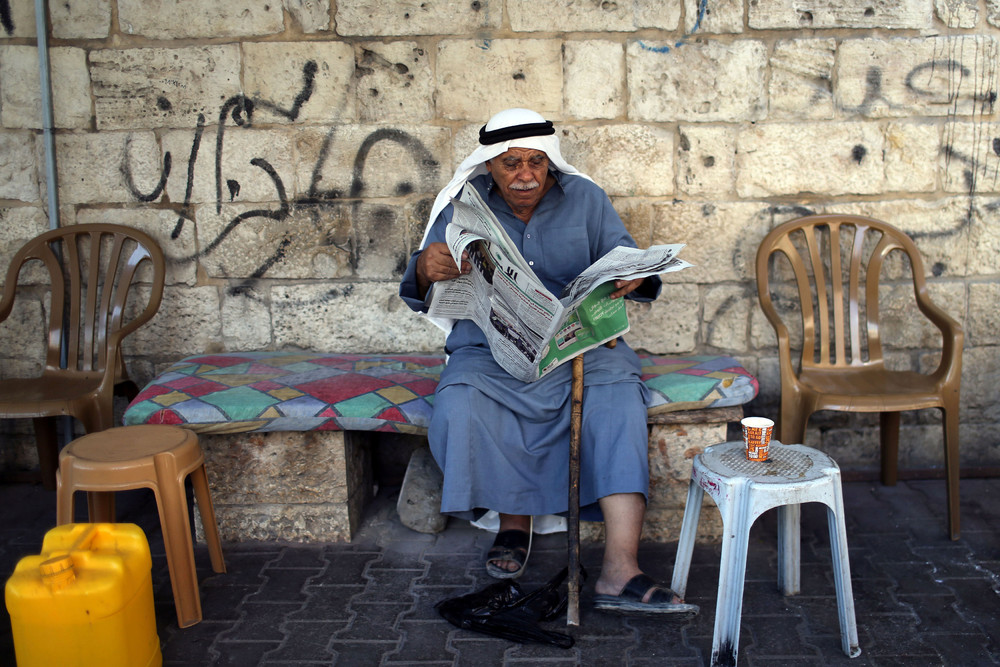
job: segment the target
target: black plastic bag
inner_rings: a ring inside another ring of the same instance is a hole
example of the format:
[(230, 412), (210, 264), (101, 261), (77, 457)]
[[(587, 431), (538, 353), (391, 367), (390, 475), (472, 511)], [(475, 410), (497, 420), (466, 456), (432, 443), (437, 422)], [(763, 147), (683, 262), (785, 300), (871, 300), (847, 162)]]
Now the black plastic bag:
[(441, 616), (457, 627), (520, 643), (536, 642), (569, 649), (575, 641), (571, 635), (541, 629), (537, 623), (553, 620), (565, 610), (567, 605), (567, 593), (560, 588), (568, 575), (568, 570), (564, 567), (556, 576), (543, 586), (525, 595), (519, 584), (512, 580), (504, 580), (490, 585), (480, 591), (438, 602), (435, 606)]

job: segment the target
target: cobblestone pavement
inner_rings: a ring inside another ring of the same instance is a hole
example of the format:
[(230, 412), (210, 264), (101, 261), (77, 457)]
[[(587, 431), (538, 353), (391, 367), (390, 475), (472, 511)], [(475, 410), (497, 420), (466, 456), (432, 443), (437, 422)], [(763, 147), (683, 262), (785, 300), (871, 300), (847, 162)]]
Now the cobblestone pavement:
[[(719, 559), (718, 546), (697, 546), (688, 587), (688, 601), (701, 605), (701, 615), (683, 624), (605, 616), (589, 608), (592, 585), (583, 590), (580, 627), (568, 629), (562, 620), (545, 625), (548, 629), (571, 632), (577, 642), (571, 649), (508, 642), (457, 629), (441, 619), (432, 606), (439, 600), (477, 590), (490, 583), (481, 562), (492, 536), (453, 520), (440, 535), (416, 534), (398, 523), (391, 494), (383, 494), (369, 510), (362, 532), (349, 544), (288, 544), (258, 543), (226, 545), (227, 574), (212, 574), (204, 545), (196, 548), (205, 620), (183, 631), (177, 626), (152, 494), (142, 491), (119, 494), (119, 518), (140, 524), (150, 538), (158, 629), (165, 665), (452, 665), (705, 665), (710, 655)], [(1000, 479), (962, 480), (962, 539), (954, 543), (946, 537), (944, 482), (939, 480), (901, 482), (893, 488), (867, 482), (844, 483), (853, 587), (862, 655), (850, 661), (841, 651), (824, 507), (805, 505), (802, 515), (802, 594), (784, 598), (776, 587), (776, 535), (774, 510), (759, 518), (751, 533), (739, 655), (739, 665), (945, 665), (972, 666), (1000, 664)], [(6, 581), (19, 557), (39, 552), (43, 533), (54, 524), (54, 494), (28, 484), (0, 485), (0, 571)], [(541, 584), (565, 564), (565, 535), (537, 536), (522, 585), (528, 590)], [(641, 562), (651, 575), (669, 581), (677, 542), (642, 546)], [(5, 611), (0, 630), (0, 665), (14, 665), (10, 625)], [(593, 576), (599, 572), (600, 545), (588, 545), (582, 559)]]

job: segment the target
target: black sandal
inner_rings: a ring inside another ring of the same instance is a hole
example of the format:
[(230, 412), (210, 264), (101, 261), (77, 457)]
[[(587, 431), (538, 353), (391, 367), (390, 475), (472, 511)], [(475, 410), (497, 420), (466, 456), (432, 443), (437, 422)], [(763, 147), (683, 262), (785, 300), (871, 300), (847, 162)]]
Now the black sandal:
[[(525, 531), (513, 529), (498, 532), (493, 545), (487, 553), (486, 562), (486, 570), (489, 575), (498, 579), (513, 579), (519, 577), (524, 571), (530, 552), (532, 540), (532, 530)], [(496, 565), (494, 561), (512, 561), (518, 564), (517, 570), (506, 570)]]
[[(664, 584), (655, 581), (643, 573), (630, 579), (618, 595), (608, 595), (598, 594), (594, 596), (594, 608), (601, 611), (622, 615), (666, 617), (676, 620), (688, 620), (698, 614), (700, 608), (696, 605), (672, 601), (677, 594)], [(653, 591), (647, 601), (642, 601), (651, 588)]]

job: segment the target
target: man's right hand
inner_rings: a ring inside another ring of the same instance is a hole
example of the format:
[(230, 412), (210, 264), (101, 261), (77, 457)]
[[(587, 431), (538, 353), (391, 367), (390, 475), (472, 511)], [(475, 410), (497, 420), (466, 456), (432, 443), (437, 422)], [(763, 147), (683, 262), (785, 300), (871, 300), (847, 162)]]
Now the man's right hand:
[(471, 265), (468, 260), (467, 254), (463, 252), (461, 269), (456, 265), (447, 244), (442, 242), (428, 244), (418, 257), (416, 268), (417, 283), (420, 290), (421, 296), (425, 296), (432, 283), (456, 278), (471, 271)]

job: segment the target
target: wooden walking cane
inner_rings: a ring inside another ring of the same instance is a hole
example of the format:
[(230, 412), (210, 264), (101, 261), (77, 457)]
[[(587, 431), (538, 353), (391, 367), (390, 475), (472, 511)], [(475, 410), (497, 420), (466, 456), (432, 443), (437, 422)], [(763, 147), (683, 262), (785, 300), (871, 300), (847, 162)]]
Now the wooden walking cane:
[[(584, 377), (584, 366), (583, 353), (572, 360), (571, 411), (571, 422), (569, 464), (569, 493), (567, 530), (568, 534), (568, 588), (567, 625), (579, 626), (580, 565), (580, 458)], [(605, 345), (610, 348), (615, 347), (617, 340), (613, 339)]]

